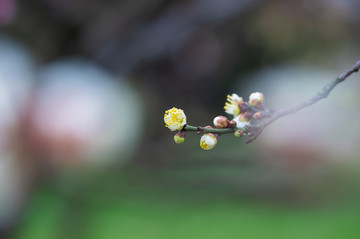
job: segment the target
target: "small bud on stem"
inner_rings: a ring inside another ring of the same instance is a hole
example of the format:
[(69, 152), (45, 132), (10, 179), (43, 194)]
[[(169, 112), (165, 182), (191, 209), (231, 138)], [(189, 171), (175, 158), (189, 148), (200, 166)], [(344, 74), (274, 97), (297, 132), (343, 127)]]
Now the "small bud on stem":
[(184, 142), (185, 140), (186, 133), (183, 131), (179, 131), (174, 137), (174, 139), (175, 143), (180, 144)]
[(224, 116), (218, 116), (214, 118), (213, 123), (216, 128), (227, 128), (229, 125), (229, 120)]
[(212, 149), (216, 146), (217, 142), (217, 136), (211, 133), (206, 133), (208, 134), (204, 134), (201, 138), (200, 143), (201, 148), (205, 149), (203, 150), (208, 150)]
[(236, 130), (234, 134), (235, 137), (239, 137), (239, 138), (244, 135), (244, 132), (241, 130)]
[(257, 113), (254, 113), (252, 117), (257, 120), (260, 120), (264, 118), (265, 117), (264, 113), (260, 112), (255, 112)]

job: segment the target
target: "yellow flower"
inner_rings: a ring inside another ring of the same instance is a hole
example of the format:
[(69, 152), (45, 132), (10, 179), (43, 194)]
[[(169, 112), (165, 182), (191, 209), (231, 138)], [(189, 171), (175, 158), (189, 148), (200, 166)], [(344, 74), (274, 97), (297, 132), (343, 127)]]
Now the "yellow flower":
[(183, 128), (186, 123), (186, 116), (183, 110), (173, 107), (173, 108), (166, 111), (164, 115), (164, 121), (166, 125), (165, 126), (169, 128), (171, 131), (180, 130)]
[(235, 116), (240, 114), (240, 105), (244, 103), (243, 98), (238, 96), (238, 95), (234, 93), (230, 96), (229, 94), (227, 97), (227, 101), (229, 102), (226, 102), (224, 108), (226, 113), (230, 114)]
[(205, 150), (209, 150), (213, 148), (214, 148), (217, 143), (217, 139), (215, 135), (211, 133), (207, 133), (209, 134), (205, 134), (201, 137), (200, 144), (201, 148), (203, 148)]

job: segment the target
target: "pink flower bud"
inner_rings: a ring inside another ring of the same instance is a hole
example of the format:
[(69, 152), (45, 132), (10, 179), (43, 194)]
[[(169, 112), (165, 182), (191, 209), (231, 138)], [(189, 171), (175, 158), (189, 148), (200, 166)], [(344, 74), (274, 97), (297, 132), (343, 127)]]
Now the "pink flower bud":
[(224, 116), (218, 116), (214, 118), (213, 123), (216, 128), (227, 128), (229, 126), (229, 122), (227, 118)]
[(254, 113), (252, 117), (255, 119), (259, 120), (264, 118), (264, 114), (261, 112), (258, 112)]

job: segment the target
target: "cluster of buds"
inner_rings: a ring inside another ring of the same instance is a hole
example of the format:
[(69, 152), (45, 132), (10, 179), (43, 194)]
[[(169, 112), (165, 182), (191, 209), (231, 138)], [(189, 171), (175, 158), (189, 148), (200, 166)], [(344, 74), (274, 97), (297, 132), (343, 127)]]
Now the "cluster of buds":
[(248, 103), (244, 101), (243, 98), (234, 93), (227, 96), (227, 101), (224, 107), (226, 114), (233, 115), (233, 119), (236, 123), (236, 128), (243, 128), (250, 125), (252, 119), (259, 120), (265, 117), (265, 112), (264, 97), (263, 93), (255, 92), (250, 95)]
[(218, 116), (214, 118), (213, 122), (215, 129), (210, 126), (202, 127), (196, 127), (187, 125), (187, 119), (183, 110), (174, 107), (166, 111), (164, 117), (165, 126), (169, 128), (172, 131), (179, 131), (174, 137), (174, 141), (177, 143), (182, 143), (185, 141), (186, 131), (195, 131), (202, 136), (200, 140), (200, 146), (205, 150), (209, 150), (215, 147), (218, 141), (219, 134), (232, 133), (237, 137), (240, 137), (247, 134), (247, 130), (254, 120), (260, 120), (267, 116), (268, 112), (264, 104), (264, 93), (256, 92), (250, 95), (248, 103), (245, 101), (235, 93), (227, 96), (227, 101), (224, 107), (226, 114), (232, 115), (233, 119), (231, 120), (224, 116)]

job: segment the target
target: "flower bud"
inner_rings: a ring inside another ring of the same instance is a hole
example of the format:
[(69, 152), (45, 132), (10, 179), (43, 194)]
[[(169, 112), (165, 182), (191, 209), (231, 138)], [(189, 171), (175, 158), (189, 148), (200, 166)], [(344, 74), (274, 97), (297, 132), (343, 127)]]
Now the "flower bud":
[(252, 112), (247, 112), (243, 113), (241, 117), (242, 117), (246, 120), (244, 121), (250, 121), (253, 116), (254, 113)]
[(264, 114), (261, 112), (258, 112), (254, 113), (252, 117), (257, 120), (259, 120), (264, 118)]
[(249, 102), (248, 103), (252, 106), (257, 106), (258, 104), (262, 104), (264, 101), (264, 94), (259, 92), (254, 92), (256, 93), (252, 93), (249, 98)]
[(236, 128), (237, 124), (234, 120), (230, 120), (232, 121), (229, 121), (229, 128)]
[(229, 122), (227, 118), (224, 116), (218, 116), (214, 118), (213, 123), (216, 128), (227, 128), (229, 126)]
[(241, 130), (237, 130), (234, 132), (234, 136), (236, 137), (240, 137), (243, 136), (244, 132)]
[(217, 143), (217, 138), (214, 134), (210, 133), (206, 133), (208, 134), (204, 134), (201, 138), (200, 143), (201, 148), (203, 148), (205, 150), (209, 150), (213, 148), (214, 148)]
[(180, 144), (184, 142), (185, 140), (185, 136), (186, 136), (185, 132), (181, 131), (177, 133), (174, 137), (174, 139), (175, 143)]

